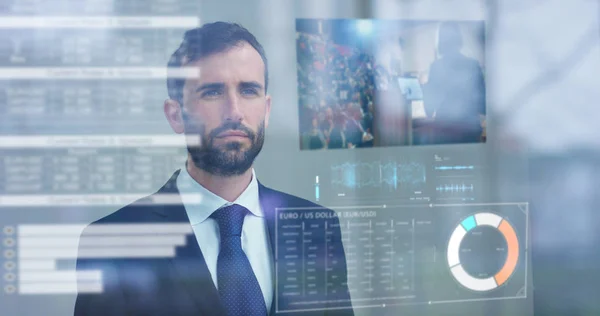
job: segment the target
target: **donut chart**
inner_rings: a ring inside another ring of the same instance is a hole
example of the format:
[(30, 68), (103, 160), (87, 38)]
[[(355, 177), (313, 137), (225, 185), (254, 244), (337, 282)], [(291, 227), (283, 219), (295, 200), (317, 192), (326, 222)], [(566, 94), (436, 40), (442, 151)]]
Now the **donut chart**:
[[(471, 290), (482, 292), (492, 290), (504, 284), (514, 272), (519, 258), (519, 244), (515, 230), (507, 220), (498, 215), (492, 213), (482, 212), (470, 216), (464, 219), (455, 229), (452, 234), (448, 243), (447, 258), (450, 270), (455, 279), (463, 286)], [(507, 245), (507, 256), (503, 266), (493, 277), (483, 278), (476, 278), (469, 274), (463, 267), (460, 262), (460, 249), (461, 243), (468, 232), (478, 226), (490, 226), (496, 229), (502, 234), (506, 241)]]

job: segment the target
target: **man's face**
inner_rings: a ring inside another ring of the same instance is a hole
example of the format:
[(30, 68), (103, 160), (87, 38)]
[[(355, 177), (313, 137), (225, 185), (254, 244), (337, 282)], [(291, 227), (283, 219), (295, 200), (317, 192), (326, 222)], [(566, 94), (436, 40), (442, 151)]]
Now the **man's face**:
[(195, 166), (211, 174), (222, 176), (240, 175), (249, 169), (263, 146), (265, 129), (268, 125), (270, 109), (270, 97), (265, 94), (265, 66), (258, 52), (246, 42), (223, 52), (211, 55), (191, 63), (185, 66), (199, 68), (200, 77), (186, 80), (183, 90), (183, 118), (185, 137), (191, 139), (200, 137), (201, 141), (199, 145), (188, 145), (188, 149)]

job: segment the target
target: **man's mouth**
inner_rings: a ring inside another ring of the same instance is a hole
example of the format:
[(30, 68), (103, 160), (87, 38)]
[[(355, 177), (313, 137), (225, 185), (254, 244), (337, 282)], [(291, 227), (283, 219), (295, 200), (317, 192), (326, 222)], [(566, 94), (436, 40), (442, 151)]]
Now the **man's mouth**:
[(228, 132), (224, 132), (217, 135), (217, 138), (221, 138), (236, 137), (241, 137), (248, 138), (248, 135), (245, 133), (241, 131), (226, 131)]

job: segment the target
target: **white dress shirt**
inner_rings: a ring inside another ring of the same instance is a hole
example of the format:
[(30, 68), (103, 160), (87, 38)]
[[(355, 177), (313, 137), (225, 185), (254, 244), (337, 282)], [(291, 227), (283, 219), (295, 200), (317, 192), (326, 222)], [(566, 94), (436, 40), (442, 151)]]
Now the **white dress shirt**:
[[(273, 262), (267, 224), (260, 204), (258, 183), (253, 168), (251, 182), (241, 195), (233, 203), (229, 202), (206, 189), (191, 177), (186, 167), (183, 167), (177, 179), (177, 186), (182, 196), (183, 203), (197, 240), (216, 288), (218, 289), (217, 276), (217, 260), (219, 252), (220, 238), (218, 223), (209, 216), (218, 209), (233, 204), (238, 204), (245, 207), (250, 211), (244, 220), (241, 237), (241, 244), (260, 286), (266, 304), (267, 312), (269, 312), (273, 298)], [(186, 198), (186, 195), (196, 195), (195, 199)], [(200, 204), (197, 198), (200, 193)]]

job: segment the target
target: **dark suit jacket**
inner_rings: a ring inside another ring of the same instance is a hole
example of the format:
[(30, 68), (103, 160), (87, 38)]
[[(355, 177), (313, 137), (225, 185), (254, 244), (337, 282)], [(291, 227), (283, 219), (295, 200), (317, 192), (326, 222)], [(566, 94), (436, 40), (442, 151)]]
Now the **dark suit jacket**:
[[(99, 294), (78, 294), (73, 315), (224, 315), (218, 292), (214, 284), (194, 234), (187, 234), (186, 246), (176, 248), (176, 256), (172, 258), (153, 258), (89, 259), (77, 258), (77, 270), (101, 270), (103, 275), (103, 292)], [(117, 224), (168, 223), (190, 223), (183, 204), (141, 204), (135, 202), (89, 225)], [(342, 308), (350, 305), (350, 297), (346, 283), (346, 267), (345, 256), (341, 242), (341, 235), (338, 230), (333, 235), (329, 245), (334, 245), (340, 250), (336, 255), (342, 264), (337, 266), (339, 274), (343, 275), (343, 285), (334, 297), (319, 297), (323, 301), (329, 302), (310, 306), (314, 311), (298, 313), (304, 315), (353, 315), (352, 309)], [(314, 207), (318, 205), (306, 200), (265, 187), (259, 181), (259, 198), (267, 222), (274, 261), (276, 261), (275, 250), (276, 229), (275, 224), (276, 208), (293, 207)], [(179, 194), (176, 184), (179, 169), (159, 191), (136, 202), (141, 202), (157, 194)], [(279, 298), (279, 306), (286, 306), (286, 296)], [(274, 296), (270, 315), (275, 314), (276, 304)], [(274, 294), (280, 288), (273, 281)], [(325, 271), (325, 267), (316, 266), (318, 270)], [(83, 232), (82, 237), (86, 235), (89, 226)], [(318, 265), (324, 265), (324, 261), (318, 261)]]

